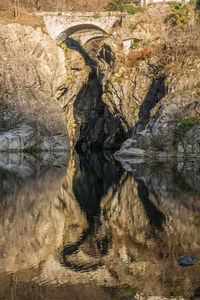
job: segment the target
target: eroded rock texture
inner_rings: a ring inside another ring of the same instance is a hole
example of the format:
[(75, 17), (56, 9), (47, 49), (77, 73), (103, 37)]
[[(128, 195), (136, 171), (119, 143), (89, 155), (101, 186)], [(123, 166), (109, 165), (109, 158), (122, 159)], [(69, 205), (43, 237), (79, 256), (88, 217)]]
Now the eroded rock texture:
[(1, 143), (0, 150), (26, 150), (30, 149), (39, 150), (64, 150), (69, 149), (67, 138), (67, 130), (61, 109), (56, 101), (62, 87), (66, 74), (64, 63), (64, 56), (62, 52), (48, 36), (42, 33), (40, 29), (36, 30), (30, 27), (22, 26), (18, 24), (10, 24), (5, 26), (1, 24), (0, 29), (1, 34), (0, 43), (0, 105), (1, 109), (0, 116), (0, 129), (2, 134), (0, 136)]

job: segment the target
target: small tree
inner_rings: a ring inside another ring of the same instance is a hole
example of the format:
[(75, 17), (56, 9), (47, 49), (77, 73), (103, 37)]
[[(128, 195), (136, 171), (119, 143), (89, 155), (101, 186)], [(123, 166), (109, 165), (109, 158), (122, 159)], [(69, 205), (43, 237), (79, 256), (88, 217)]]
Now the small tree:
[(44, 8), (48, 1), (46, 0), (32, 0), (31, 2), (31, 6), (32, 6), (38, 11), (42, 8)]
[(186, 4), (177, 3), (175, 4), (174, 5), (174, 6), (172, 10), (173, 12), (173, 17), (174, 23), (180, 27), (184, 27), (187, 23), (188, 19), (188, 8)]
[(14, 12), (14, 16), (15, 18), (19, 18), (20, 14), (20, 0), (13, 0)]

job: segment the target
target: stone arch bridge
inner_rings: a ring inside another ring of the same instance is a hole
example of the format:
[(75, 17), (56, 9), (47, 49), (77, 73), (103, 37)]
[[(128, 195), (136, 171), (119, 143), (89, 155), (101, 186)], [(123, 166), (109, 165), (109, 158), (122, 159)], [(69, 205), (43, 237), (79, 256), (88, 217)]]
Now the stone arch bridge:
[(89, 12), (85, 13), (79, 12), (44, 12), (36, 14), (43, 17), (46, 28), (51, 38), (55, 40), (57, 44), (61, 44), (68, 37), (81, 31), (83, 32), (79, 36), (80, 43), (84, 45), (88, 41), (94, 38), (101, 37), (110, 33), (111, 29), (119, 22), (121, 17), (121, 13), (100, 12), (100, 13)]

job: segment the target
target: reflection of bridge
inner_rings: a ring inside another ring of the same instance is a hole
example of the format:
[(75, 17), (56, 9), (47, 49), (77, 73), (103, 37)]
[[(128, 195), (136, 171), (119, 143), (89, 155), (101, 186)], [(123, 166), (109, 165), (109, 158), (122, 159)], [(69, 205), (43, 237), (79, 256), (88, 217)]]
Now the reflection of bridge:
[(104, 35), (109, 34), (110, 30), (115, 26), (120, 19), (120, 13), (110, 13), (106, 12), (96, 13), (91, 12), (89, 13), (73, 12), (71, 13), (67, 12), (57, 13), (59, 12), (54, 13), (50, 12), (37, 13), (43, 17), (48, 32), (52, 39), (56, 40), (57, 44), (61, 44), (66, 38), (78, 32), (84, 30), (89, 32), (84, 34), (83, 44), (84, 43), (93, 38), (99, 37)]

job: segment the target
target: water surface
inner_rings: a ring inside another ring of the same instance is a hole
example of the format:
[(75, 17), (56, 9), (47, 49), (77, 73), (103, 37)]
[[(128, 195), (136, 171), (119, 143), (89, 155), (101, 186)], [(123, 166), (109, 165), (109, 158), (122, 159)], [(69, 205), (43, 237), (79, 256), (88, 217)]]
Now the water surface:
[[(0, 171), (0, 299), (89, 299), (146, 299), (153, 296), (171, 298), (198, 299), (200, 293), (200, 164), (196, 162), (162, 163), (130, 163), (122, 166), (109, 155), (93, 155), (86, 157), (71, 156), (69, 163), (67, 156), (56, 160), (14, 154), (0, 156)], [(195, 257), (194, 265), (184, 268), (178, 264), (179, 256), (190, 255)]]

